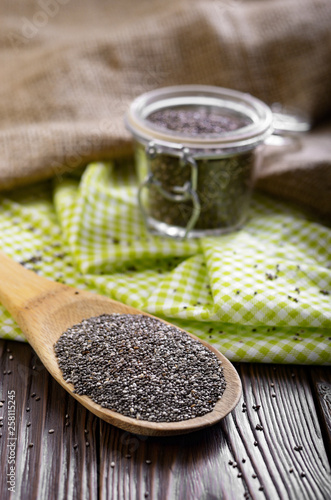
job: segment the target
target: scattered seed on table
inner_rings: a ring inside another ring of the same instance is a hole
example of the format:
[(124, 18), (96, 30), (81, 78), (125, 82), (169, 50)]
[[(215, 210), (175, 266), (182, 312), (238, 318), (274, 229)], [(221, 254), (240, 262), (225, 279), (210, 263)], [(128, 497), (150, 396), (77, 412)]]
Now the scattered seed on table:
[(13, 360), (14, 359), (13, 355), (10, 355), (9, 358), (9, 360)]
[(147, 461), (145, 461), (147, 465), (148, 463), (148, 465), (152, 463), (151, 460), (146, 460)]
[(113, 468), (115, 467), (115, 462), (111, 462), (110, 466)]
[(26, 407), (26, 411), (29, 412), (30, 410), (29, 406), (27, 409)]
[(306, 475), (305, 472), (301, 472), (300, 476), (303, 478), (307, 476)]
[(237, 475), (238, 478), (241, 478), (242, 477), (242, 473), (239, 472)]
[(90, 443), (88, 442), (85, 443), (87, 448), (88, 447), (90, 446)]
[(31, 396), (32, 398), (36, 396), (36, 393), (32, 393)]
[(0, 402), (0, 407), (3, 407), (3, 402)]
[(13, 372), (10, 370), (8, 370), (7, 373), (9, 375)]
[(294, 450), (297, 451), (301, 451), (303, 449), (302, 445), (296, 445), (295, 447), (294, 445)]
[(73, 447), (75, 450), (78, 446), (78, 444), (74, 444)]
[(47, 432), (50, 434), (54, 433), (54, 429), (51, 429)]
[(225, 390), (226, 384), (221, 363), (215, 354), (202, 344), (177, 328), (145, 315), (113, 314), (100, 316), (84, 320), (63, 333), (55, 345), (55, 352), (65, 380), (72, 383), (76, 394), (89, 396), (95, 403), (129, 417), (143, 420), (160, 422), (181, 421), (204, 415), (212, 411)]
[(27, 427), (30, 427), (31, 426), (31, 422), (28, 422), (27, 425)]
[(289, 471), (289, 473), (293, 473), (293, 468), (290, 468)]
[(36, 397), (35, 401), (39, 401), (40, 399), (39, 395), (38, 397)]
[(263, 426), (261, 424), (257, 424), (255, 428), (257, 429), (255, 430), (263, 431)]
[(33, 443), (29, 443), (29, 448), (32, 448), (34, 446)]

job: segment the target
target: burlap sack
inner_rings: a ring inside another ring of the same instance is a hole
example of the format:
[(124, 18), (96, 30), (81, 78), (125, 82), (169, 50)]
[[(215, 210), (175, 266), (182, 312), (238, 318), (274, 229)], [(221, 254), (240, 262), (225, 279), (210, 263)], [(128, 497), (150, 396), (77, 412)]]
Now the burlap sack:
[[(249, 92), (270, 104), (276, 101), (304, 110), (315, 123), (331, 115), (331, 0), (167, 0), (124, 0), (120, 2), (101, 0), (2, 0), (0, 43), (0, 189), (6, 189), (54, 175), (92, 160), (127, 154), (131, 149), (130, 138), (123, 125), (123, 116), (131, 100), (141, 93), (160, 86), (189, 83), (212, 84)], [(331, 196), (330, 149), (325, 149), (321, 163), (305, 155), (285, 163), (281, 157), (267, 165), (258, 184), (265, 189), (305, 202), (309, 193), (309, 205), (331, 215)]]

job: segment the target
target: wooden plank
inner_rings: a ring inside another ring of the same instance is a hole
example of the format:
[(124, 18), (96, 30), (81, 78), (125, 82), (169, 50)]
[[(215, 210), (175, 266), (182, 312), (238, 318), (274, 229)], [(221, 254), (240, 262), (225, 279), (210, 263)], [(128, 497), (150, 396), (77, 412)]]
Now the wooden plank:
[[(15, 494), (12, 498), (45, 500), (55, 498), (60, 499), (97, 498), (98, 493), (98, 449), (99, 419), (87, 411), (65, 392), (46, 371), (30, 347), (21, 343), (0, 341), (2, 350), (1, 363), (1, 372), (10, 369), (11, 373), (2, 377), (1, 399), (4, 399), (2, 436), (1, 441), (1, 471), (8, 471), (8, 452), (6, 448), (8, 441), (8, 391), (15, 390), (15, 420), (16, 424), (15, 435), (16, 439), (15, 458), (16, 473), (15, 478)], [(5, 480), (5, 473), (0, 475), (0, 499), (11, 498)], [(10, 354), (5, 349), (11, 349)]]
[(200, 432), (174, 438), (145, 438), (120, 431), (103, 422), (100, 426), (100, 465), (101, 499), (139, 499), (144, 498), (161, 499), (222, 499), (252, 498), (327, 499), (331, 488), (330, 470), (314, 404), (314, 400), (306, 373), (309, 369), (302, 367), (251, 365), (241, 364), (239, 370), (243, 383), (244, 395), (236, 410), (218, 425)]
[(245, 490), (244, 485), (228, 467), (228, 462), (233, 456), (227, 444), (225, 437), (217, 426), (187, 435), (167, 438), (155, 438), (128, 434), (101, 422), (101, 454), (100, 465), (101, 499), (141, 499), (145, 498), (158, 499), (217, 499), (222, 498), (222, 493), (227, 494), (227, 498), (243, 498)]
[[(237, 365), (243, 384), (243, 397), (236, 409), (218, 425), (193, 434), (168, 438), (156, 438), (134, 435), (117, 429), (93, 416), (65, 392), (46, 372), (29, 346), (20, 343), (0, 341), (1, 372), (11, 370), (10, 374), (2, 375), (0, 399), (6, 399), (0, 413), (3, 417), (0, 444), (1, 454), (0, 499), (14, 498), (43, 500), (47, 498), (76, 499), (98, 498), (102, 500), (181, 499), (213, 500), (246, 498), (291, 499), (326, 499), (331, 489), (330, 470), (310, 382), (309, 367), (274, 366), (246, 364)], [(7, 390), (15, 390), (16, 408), (16, 494), (11, 498), (7, 490), (5, 473), (8, 466), (8, 403)], [(325, 380), (330, 380), (330, 368), (323, 371)], [(5, 351), (8, 346), (12, 353)]]
[(327, 446), (327, 450), (329, 451), (329, 459), (331, 463), (331, 369), (327, 367), (313, 367), (310, 372), (313, 389), (315, 392), (316, 400), (320, 418), (322, 430), (324, 434), (324, 439)]
[[(266, 498), (323, 499), (328, 498), (331, 488), (331, 480), (330, 469), (308, 378), (309, 367), (272, 366), (253, 364), (241, 364), (240, 371), (244, 393), (245, 406), (239, 415), (237, 410), (223, 423), (238, 463), (244, 455), (247, 461), (240, 468), (251, 496), (255, 499), (262, 485)], [(239, 436), (235, 433), (233, 426), (237, 429)]]

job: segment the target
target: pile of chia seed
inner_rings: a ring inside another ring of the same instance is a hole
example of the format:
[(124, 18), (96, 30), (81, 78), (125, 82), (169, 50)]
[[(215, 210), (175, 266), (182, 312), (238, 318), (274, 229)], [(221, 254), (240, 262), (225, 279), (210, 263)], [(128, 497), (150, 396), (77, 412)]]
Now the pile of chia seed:
[[(197, 184), (196, 193), (200, 202), (200, 212), (194, 227), (195, 230), (225, 230), (239, 227), (245, 219), (250, 198), (255, 161), (254, 150), (240, 151), (227, 154), (217, 149), (195, 149), (197, 172)], [(154, 157), (148, 159), (149, 170), (158, 185), (150, 185), (146, 204), (148, 216), (154, 221), (181, 228), (186, 228), (194, 212), (194, 207), (192, 199), (184, 201), (175, 201), (164, 196), (159, 187), (173, 195), (178, 192), (178, 187), (183, 187), (191, 181), (192, 171), (189, 165), (183, 166), (180, 158), (176, 155), (161, 152)], [(236, 131), (252, 123), (250, 118), (238, 112), (207, 107), (178, 106), (157, 110), (146, 117), (147, 121), (156, 129), (175, 133), (181, 136), (199, 138), (216, 138), (224, 134)], [(138, 170), (138, 176), (141, 181), (145, 178)], [(203, 154), (212, 155), (204, 159)], [(142, 169), (146, 168), (142, 163)]]
[(192, 109), (184, 107), (177, 107), (175, 108), (169, 108), (161, 109), (150, 114), (147, 118), (149, 122), (154, 124), (160, 129), (178, 132), (186, 136), (213, 136), (222, 134), (226, 132), (234, 131), (247, 125), (252, 122), (249, 118), (243, 115), (237, 114), (234, 115), (217, 113), (211, 109), (204, 107)]
[(55, 352), (65, 381), (73, 383), (75, 394), (86, 395), (101, 406), (133, 418), (158, 422), (172, 422), (185, 420), (200, 416), (212, 411), (217, 401), (221, 398), (226, 386), (221, 363), (212, 351), (174, 326), (168, 325), (157, 319), (143, 315), (117, 314), (104, 315), (84, 320), (63, 333), (55, 345)]

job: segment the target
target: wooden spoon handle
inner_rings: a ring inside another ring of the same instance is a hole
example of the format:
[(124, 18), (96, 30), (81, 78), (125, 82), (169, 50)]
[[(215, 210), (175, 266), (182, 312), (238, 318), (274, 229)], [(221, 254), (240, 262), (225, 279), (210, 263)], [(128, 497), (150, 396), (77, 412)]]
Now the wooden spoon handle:
[(0, 301), (4, 306), (12, 315), (16, 320), (18, 314), (26, 304), (47, 292), (57, 287), (63, 286), (39, 276), (32, 271), (26, 269), (21, 265), (10, 258), (0, 250)]

